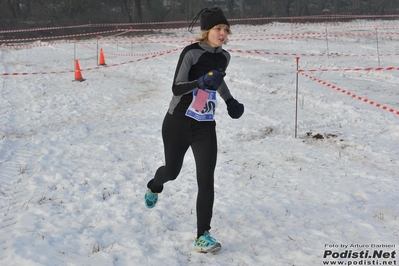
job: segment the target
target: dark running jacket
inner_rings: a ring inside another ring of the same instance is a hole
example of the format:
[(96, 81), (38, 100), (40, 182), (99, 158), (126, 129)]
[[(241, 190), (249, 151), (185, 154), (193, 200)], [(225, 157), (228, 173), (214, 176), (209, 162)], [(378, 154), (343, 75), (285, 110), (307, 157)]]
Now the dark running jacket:
[[(225, 50), (222, 47), (214, 48), (204, 43), (197, 42), (187, 46), (183, 50), (181, 54), (176, 68), (172, 88), (173, 96), (169, 106), (168, 112), (173, 115), (181, 116), (185, 116), (186, 111), (193, 99), (193, 91), (198, 89), (198, 84), (197, 79), (212, 70), (217, 70), (225, 73), (230, 60), (230, 54)], [(222, 84), (217, 90), (217, 91), (224, 101), (233, 98), (224, 80)]]

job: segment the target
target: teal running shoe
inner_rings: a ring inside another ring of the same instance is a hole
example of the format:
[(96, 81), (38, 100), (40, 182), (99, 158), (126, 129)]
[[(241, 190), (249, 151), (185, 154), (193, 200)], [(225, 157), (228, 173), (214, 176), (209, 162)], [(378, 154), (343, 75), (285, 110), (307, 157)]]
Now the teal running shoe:
[(215, 253), (221, 250), (221, 244), (214, 239), (210, 234), (209, 231), (205, 231), (205, 233), (201, 236), (200, 237), (195, 239), (194, 244), (194, 249), (196, 252), (203, 253)]
[(149, 189), (148, 189), (144, 197), (145, 204), (147, 208), (152, 208), (156, 205), (158, 198), (158, 193), (154, 193)]

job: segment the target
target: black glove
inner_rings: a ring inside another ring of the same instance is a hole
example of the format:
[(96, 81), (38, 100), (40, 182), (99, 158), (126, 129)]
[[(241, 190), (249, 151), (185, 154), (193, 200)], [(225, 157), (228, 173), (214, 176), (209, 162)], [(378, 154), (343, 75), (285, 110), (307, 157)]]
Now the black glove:
[(223, 81), (223, 76), (220, 72), (216, 70), (212, 70), (203, 76), (199, 77), (197, 81), (198, 81), (198, 87), (203, 90), (207, 89), (212, 90), (217, 90), (221, 85)]
[(235, 99), (233, 98), (231, 98), (226, 101), (228, 113), (231, 118), (236, 119), (240, 118), (244, 112), (244, 105), (240, 103)]

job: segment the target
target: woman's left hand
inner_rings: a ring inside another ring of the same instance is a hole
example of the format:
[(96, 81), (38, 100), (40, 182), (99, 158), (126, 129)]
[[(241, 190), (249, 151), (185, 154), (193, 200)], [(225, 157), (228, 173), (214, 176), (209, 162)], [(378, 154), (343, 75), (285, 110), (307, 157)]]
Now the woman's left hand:
[(244, 105), (238, 102), (236, 99), (232, 98), (226, 101), (228, 113), (231, 118), (236, 119), (240, 118), (244, 112)]

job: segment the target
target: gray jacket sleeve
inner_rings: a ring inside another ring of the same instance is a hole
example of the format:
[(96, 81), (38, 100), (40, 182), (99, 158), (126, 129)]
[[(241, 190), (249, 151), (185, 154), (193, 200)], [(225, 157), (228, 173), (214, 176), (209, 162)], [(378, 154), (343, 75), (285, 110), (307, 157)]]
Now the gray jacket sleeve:
[[(233, 98), (227, 85), (225, 82), (224, 80), (222, 84), (217, 91), (224, 101), (228, 101), (226, 100)], [(227, 52), (223, 52), (227, 59), (227, 64), (226, 69), (229, 64), (231, 58), (229, 53)]]
[(180, 61), (179, 67), (175, 75), (174, 83), (172, 87), (172, 91), (175, 96), (179, 96), (185, 94), (190, 93), (195, 90), (198, 86), (198, 84), (197, 80), (191, 81), (191, 83), (188, 79), (191, 66), (195, 64), (194, 59), (193, 53), (191, 52), (192, 51), (185, 53), (183, 58), (181, 58), (181, 63)]

